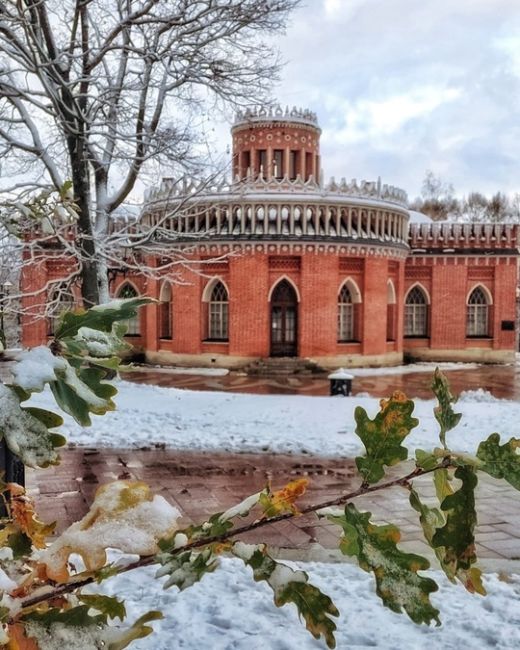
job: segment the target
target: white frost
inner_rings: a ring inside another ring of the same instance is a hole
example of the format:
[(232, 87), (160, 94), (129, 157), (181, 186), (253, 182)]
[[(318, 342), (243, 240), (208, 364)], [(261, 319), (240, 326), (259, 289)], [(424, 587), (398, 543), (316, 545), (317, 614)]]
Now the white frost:
[(63, 371), (68, 364), (64, 359), (54, 356), (49, 348), (44, 346), (38, 346), (26, 352), (23, 352), (18, 363), (13, 367), (12, 372), (15, 384), (19, 386), (28, 392), (36, 391), (41, 392), (44, 388), (46, 383), (56, 380), (56, 371)]
[(268, 577), (268, 582), (274, 591), (278, 593), (286, 588), (288, 584), (292, 582), (297, 583), (306, 583), (308, 579), (305, 573), (302, 571), (292, 569), (288, 566), (283, 564), (277, 564), (269, 579)]
[(161, 496), (152, 496), (147, 486), (143, 483), (126, 481), (117, 481), (99, 488), (91, 508), (83, 519), (73, 524), (40, 555), (41, 562), (46, 563), (53, 575), (61, 575), (71, 553), (80, 554), (89, 570), (102, 567), (106, 560), (106, 548), (114, 548), (123, 552), (141, 555), (149, 555), (158, 551), (157, 542), (162, 538), (172, 535), (177, 528), (177, 520), (181, 513)]
[(230, 508), (226, 511), (219, 517), (219, 521), (223, 522), (233, 518), (237, 516), (246, 516), (253, 507), (257, 504), (259, 500), (261, 495), (264, 494), (264, 490), (248, 497), (238, 504)]
[(256, 551), (264, 548), (260, 545), (249, 544), (239, 541), (233, 545), (233, 554), (241, 559), (246, 562), (249, 561)]

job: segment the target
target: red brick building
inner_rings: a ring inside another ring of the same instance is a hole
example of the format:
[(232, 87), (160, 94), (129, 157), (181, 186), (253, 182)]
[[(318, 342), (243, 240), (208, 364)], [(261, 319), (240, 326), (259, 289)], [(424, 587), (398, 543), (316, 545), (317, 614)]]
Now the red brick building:
[[(161, 267), (170, 250), (181, 250), (190, 264), (179, 276), (152, 277), (137, 274), (115, 277), (114, 296), (144, 294), (161, 299), (161, 304), (148, 306), (130, 326), (130, 339), (154, 364), (243, 366), (256, 359), (277, 356), (309, 358), (327, 367), (399, 364), (406, 353), (418, 359), (505, 362), (514, 359), (518, 246), (518, 226), (499, 224), (411, 223), (404, 191), (376, 182), (320, 182), (320, 132), (315, 115), (308, 111), (258, 110), (241, 113), (232, 128), (234, 182), (215, 186), (167, 180), (148, 192), (140, 219), (144, 228), (157, 228), (157, 255), (148, 250), (144, 264)], [(23, 276), (24, 289), (60, 276), (62, 271), (51, 260)], [(23, 326), (24, 345), (35, 345), (46, 339), (49, 324), (42, 321)]]

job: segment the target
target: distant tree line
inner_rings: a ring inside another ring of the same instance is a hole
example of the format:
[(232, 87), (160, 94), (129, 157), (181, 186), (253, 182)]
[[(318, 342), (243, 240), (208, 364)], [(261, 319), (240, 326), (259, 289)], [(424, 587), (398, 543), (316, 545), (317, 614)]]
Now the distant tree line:
[(520, 193), (509, 196), (502, 192), (498, 191), (489, 198), (480, 192), (474, 191), (465, 196), (458, 198), (451, 183), (445, 183), (431, 171), (427, 171), (422, 185), (421, 196), (410, 203), (410, 209), (426, 214), (435, 221), (448, 220), (471, 223), (488, 222), (496, 223), (503, 222), (515, 222), (520, 223)]

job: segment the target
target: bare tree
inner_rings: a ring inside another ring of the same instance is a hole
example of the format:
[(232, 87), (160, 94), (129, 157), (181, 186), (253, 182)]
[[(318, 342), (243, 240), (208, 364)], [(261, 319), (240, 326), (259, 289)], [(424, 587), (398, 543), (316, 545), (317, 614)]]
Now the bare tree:
[(421, 196), (416, 198), (410, 205), (411, 209), (421, 212), (431, 217), (433, 221), (445, 220), (454, 217), (459, 210), (459, 203), (454, 193), (453, 184), (444, 182), (430, 170), (428, 170), (422, 183)]
[[(3, 0), (0, 4), (0, 155), (3, 159), (3, 176), (12, 175), (13, 183), (4, 190), (12, 194), (24, 188), (50, 185), (62, 193), (66, 179), (71, 178), (77, 221), (78, 242), (75, 249), (84, 302), (88, 305), (108, 299), (107, 256), (100, 252), (110, 232), (110, 216), (129, 198), (140, 176), (154, 164), (174, 166), (177, 175), (195, 162), (192, 144), (198, 114), (209, 106), (246, 105), (265, 96), (280, 67), (272, 46), (261, 38), (283, 29), (289, 12), (300, 0)], [(63, 240), (71, 248), (71, 238), (64, 235)]]

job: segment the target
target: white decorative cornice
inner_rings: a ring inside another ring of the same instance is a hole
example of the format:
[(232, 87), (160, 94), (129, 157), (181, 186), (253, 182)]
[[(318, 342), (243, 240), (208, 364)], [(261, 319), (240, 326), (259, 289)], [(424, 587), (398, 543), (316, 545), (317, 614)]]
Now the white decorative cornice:
[(318, 128), (318, 121), (316, 113), (309, 110), (295, 107), (290, 110), (288, 106), (284, 109), (279, 105), (277, 106), (255, 106), (246, 108), (246, 109), (237, 111), (233, 127), (234, 128), (240, 125), (276, 121), (293, 122), (306, 124)]

